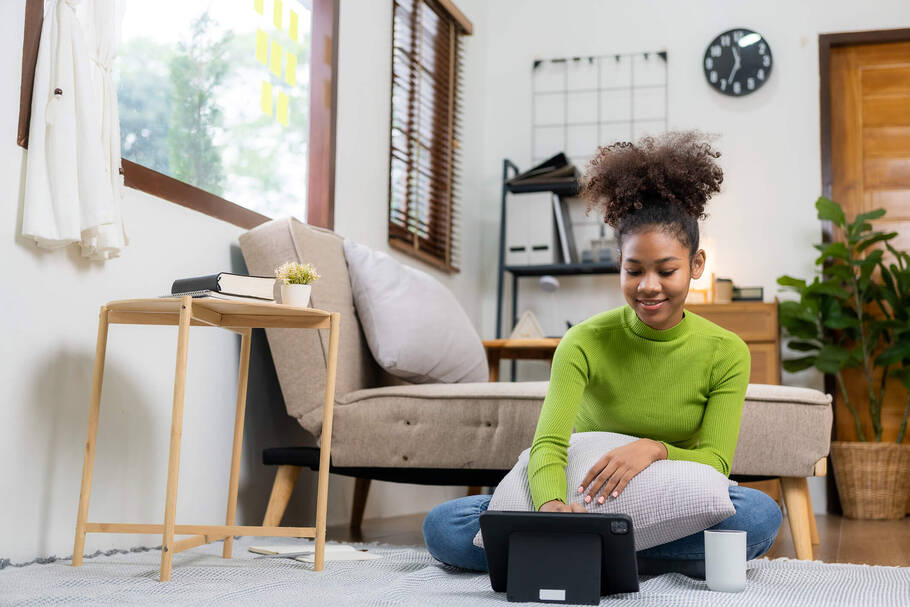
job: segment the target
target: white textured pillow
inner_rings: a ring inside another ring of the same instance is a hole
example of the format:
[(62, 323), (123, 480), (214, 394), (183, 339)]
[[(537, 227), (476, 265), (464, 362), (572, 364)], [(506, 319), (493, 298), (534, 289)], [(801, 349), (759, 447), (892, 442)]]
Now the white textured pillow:
[(488, 381), (486, 354), (480, 338), (470, 320), (449, 290), (429, 274), (400, 263), (387, 254), (346, 239), (344, 245), (355, 306), (369, 347), (376, 362), (391, 374), (414, 383), (455, 383)]
[[(661, 460), (653, 463), (631, 480), (617, 498), (607, 498), (603, 505), (595, 502), (586, 505), (583, 500), (585, 494), (576, 494), (577, 489), (587, 472), (603, 454), (610, 450), (639, 439), (635, 437), (609, 432), (586, 432), (571, 434), (566, 472), (570, 501), (582, 504), (589, 513), (624, 513), (632, 518), (636, 551), (666, 543), (706, 529), (733, 515), (735, 509), (729, 497), (729, 486), (737, 484), (708, 465), (693, 462), (674, 460)], [(526, 449), (520, 455), (517, 463), (495, 489), (488, 510), (513, 511), (534, 511), (527, 476), (527, 471), (530, 449)], [(479, 531), (473, 540), (474, 546), (483, 547), (482, 536)]]

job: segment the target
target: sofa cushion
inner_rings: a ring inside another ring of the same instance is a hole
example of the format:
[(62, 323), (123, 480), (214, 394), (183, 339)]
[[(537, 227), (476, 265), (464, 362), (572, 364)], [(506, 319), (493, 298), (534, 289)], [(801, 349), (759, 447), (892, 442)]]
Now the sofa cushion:
[(497, 382), (405, 385), (359, 390), (337, 398), (334, 409), (332, 461), (335, 466), (358, 467), (464, 468), (508, 471), (513, 466), (519, 453), (531, 443), (549, 382)]
[[(249, 272), (254, 275), (273, 275), (276, 267), (288, 261), (313, 264), (322, 276), (312, 286), (311, 306), (340, 314), (341, 321), (335, 396), (381, 384), (384, 375), (371, 356), (357, 320), (343, 248), (343, 238), (329, 230), (305, 224), (293, 218), (282, 218), (266, 222), (241, 235), (239, 242)], [(315, 437), (321, 435), (329, 336), (329, 329), (310, 330), (269, 328), (265, 331), (287, 412)]]
[(485, 381), (488, 376), (485, 351), (475, 328), (450, 291), (438, 281), (427, 273), (400, 263), (387, 254), (345, 239), (344, 246), (355, 304), (369, 348), (378, 364), (391, 374), (415, 383), (441, 382), (448, 383)]
[[(662, 544), (702, 531), (733, 515), (735, 509), (729, 497), (729, 486), (734, 483), (710, 466), (694, 462), (675, 460), (661, 460), (653, 463), (632, 479), (616, 499), (608, 497), (602, 505), (593, 500), (589, 505), (584, 503), (584, 494), (577, 494), (576, 490), (589, 470), (603, 454), (615, 448), (636, 441), (637, 437), (607, 432), (586, 432), (573, 434), (568, 448), (566, 474), (571, 501), (583, 505), (589, 513), (625, 513), (632, 519), (636, 551)], [(527, 476), (530, 448), (521, 453), (516, 464), (494, 491), (488, 510), (534, 511)], [(473, 540), (476, 546), (483, 547), (482, 536), (479, 531)]]
[[(332, 452), (332, 462), (339, 466), (452, 468), (456, 467), (510, 470), (522, 451), (531, 445), (541, 407), (547, 392), (548, 381), (402, 385), (356, 390), (336, 398)], [(750, 384), (746, 393), (739, 439), (730, 474), (785, 476), (809, 476), (814, 474), (814, 464), (828, 453), (831, 422), (830, 396), (811, 389)]]

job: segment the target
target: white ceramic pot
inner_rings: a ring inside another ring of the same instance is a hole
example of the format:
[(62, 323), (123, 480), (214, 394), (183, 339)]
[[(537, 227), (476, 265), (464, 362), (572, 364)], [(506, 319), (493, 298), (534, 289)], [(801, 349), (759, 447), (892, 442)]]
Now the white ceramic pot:
[(291, 284), (285, 284), (281, 283), (281, 296), (282, 304), (304, 307), (309, 307), (311, 292), (311, 285)]

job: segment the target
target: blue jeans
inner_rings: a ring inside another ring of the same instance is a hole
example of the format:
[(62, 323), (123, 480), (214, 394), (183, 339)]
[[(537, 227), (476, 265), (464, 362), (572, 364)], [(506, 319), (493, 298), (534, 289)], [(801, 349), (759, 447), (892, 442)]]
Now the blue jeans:
[[(424, 540), (430, 554), (439, 561), (458, 568), (487, 572), (487, 564), (484, 550), (473, 545), (473, 539), (479, 529), (479, 515), (487, 509), (492, 495), (475, 495), (460, 498), (443, 503), (433, 509), (424, 520), (422, 528)], [(754, 559), (766, 553), (774, 542), (782, 520), (782, 513), (774, 500), (759, 490), (738, 486), (731, 486), (728, 493), (737, 512), (709, 529), (743, 530), (747, 531), (747, 559)], [(686, 560), (704, 560), (704, 545), (703, 532), (699, 532), (668, 543), (652, 547), (638, 552), (637, 556), (651, 559)]]

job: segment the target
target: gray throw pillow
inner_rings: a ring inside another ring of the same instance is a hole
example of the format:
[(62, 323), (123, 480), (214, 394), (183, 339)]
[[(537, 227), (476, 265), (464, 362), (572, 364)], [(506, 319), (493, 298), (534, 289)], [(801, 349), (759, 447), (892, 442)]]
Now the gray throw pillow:
[[(608, 497), (602, 505), (593, 500), (590, 504), (583, 503), (584, 494), (575, 493), (587, 472), (605, 452), (639, 439), (635, 437), (609, 432), (584, 432), (571, 435), (566, 469), (567, 485), (570, 501), (582, 504), (589, 513), (624, 513), (632, 518), (636, 551), (666, 543), (706, 529), (733, 515), (735, 509), (729, 497), (729, 486), (737, 484), (710, 466), (694, 462), (662, 460), (653, 463), (631, 480), (617, 498)], [(511, 511), (534, 511), (527, 476), (527, 471), (530, 449), (526, 449), (520, 455), (517, 463), (495, 489), (488, 510)], [(483, 547), (482, 536), (479, 531), (473, 540), (474, 546)]]
[(344, 246), (356, 311), (368, 345), (376, 362), (389, 373), (413, 383), (456, 383), (488, 381), (488, 371), (485, 351), (480, 338), (470, 320), (449, 290), (429, 274), (400, 263), (387, 254), (346, 239)]

